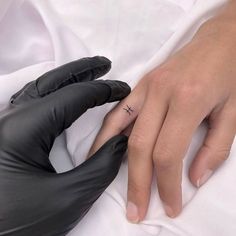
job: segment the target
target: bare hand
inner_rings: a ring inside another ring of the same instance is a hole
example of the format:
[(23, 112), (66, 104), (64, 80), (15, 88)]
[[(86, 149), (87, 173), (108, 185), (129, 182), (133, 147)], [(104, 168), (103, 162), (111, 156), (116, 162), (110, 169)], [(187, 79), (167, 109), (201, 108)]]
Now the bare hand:
[(182, 162), (191, 141), (192, 136), (201, 122), (205, 119), (209, 126), (204, 142), (193, 161), (189, 171), (190, 181), (199, 188), (228, 157), (236, 132), (236, 30), (234, 26), (236, 21), (232, 15), (230, 8), (236, 10), (235, 4), (225, 10), (222, 14), (204, 24), (190, 43), (163, 64), (152, 71), (141, 80), (129, 96), (120, 103), (106, 116), (101, 130), (91, 150), (92, 154), (106, 141), (113, 136), (122, 132), (131, 132), (129, 139), (128, 154), (129, 175), (128, 188), (127, 218), (134, 223), (143, 220), (146, 214), (149, 202), (153, 172), (153, 165), (156, 172), (158, 190), (168, 216), (175, 217), (182, 211), (182, 192), (181, 188)]

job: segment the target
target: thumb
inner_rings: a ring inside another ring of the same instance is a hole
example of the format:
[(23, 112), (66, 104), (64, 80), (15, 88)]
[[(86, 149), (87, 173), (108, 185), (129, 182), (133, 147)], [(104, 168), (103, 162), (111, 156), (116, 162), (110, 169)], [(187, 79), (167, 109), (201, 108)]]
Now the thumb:
[(114, 179), (116, 176), (120, 167), (122, 160), (122, 158), (126, 151), (128, 138), (123, 135), (117, 135), (105, 143), (92, 157), (87, 160), (82, 164), (76, 168), (72, 170), (58, 175), (60, 184), (64, 189), (62, 190), (71, 193), (71, 197), (76, 198), (79, 202), (81, 209), (84, 209), (91, 206), (96, 200), (103, 192)]

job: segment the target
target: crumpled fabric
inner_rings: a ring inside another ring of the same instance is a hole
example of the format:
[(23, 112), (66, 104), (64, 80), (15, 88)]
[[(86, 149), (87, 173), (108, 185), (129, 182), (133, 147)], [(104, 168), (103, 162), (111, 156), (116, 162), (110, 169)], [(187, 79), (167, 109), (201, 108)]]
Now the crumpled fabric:
[[(10, 95), (19, 89), (22, 85), (48, 70), (69, 61), (86, 56), (103, 55), (109, 58), (112, 62), (112, 71), (104, 78), (114, 80), (121, 80), (126, 82), (133, 88), (145, 73), (163, 62), (172, 54), (189, 42), (201, 24), (214, 15), (223, 7), (227, 0), (133, 0), (103, 0), (99, 1), (85, 0), (56, 0), (40, 1), (6, 0), (2, 3), (0, 14), (0, 108), (4, 106)], [(236, 209), (235, 205), (236, 193), (235, 185), (236, 181), (236, 142), (232, 146), (230, 157), (215, 173), (207, 183), (199, 189), (193, 187), (188, 178), (188, 168), (202, 142), (207, 130), (206, 124), (202, 123), (194, 135), (190, 146), (184, 160), (183, 179), (183, 211), (179, 217), (171, 219), (165, 215), (154, 180), (148, 214), (144, 221), (137, 225), (131, 224), (125, 219), (125, 214), (127, 183), (127, 160), (123, 162), (117, 178), (96, 203), (86, 217), (70, 232), (69, 236), (103, 235), (116, 236), (153, 236), (234, 236), (236, 231)], [(58, 171), (64, 171), (80, 164), (85, 158), (106, 113), (116, 104), (110, 104), (95, 109), (84, 115), (71, 126), (56, 142), (51, 154), (51, 160)]]

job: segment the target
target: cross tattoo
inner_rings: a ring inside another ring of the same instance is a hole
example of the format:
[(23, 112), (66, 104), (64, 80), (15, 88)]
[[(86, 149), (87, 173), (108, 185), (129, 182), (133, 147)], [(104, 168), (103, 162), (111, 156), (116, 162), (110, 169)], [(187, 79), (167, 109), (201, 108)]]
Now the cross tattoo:
[(134, 111), (130, 106), (126, 105), (127, 108), (123, 108), (123, 110), (125, 110), (130, 116), (133, 111), (134, 113)]

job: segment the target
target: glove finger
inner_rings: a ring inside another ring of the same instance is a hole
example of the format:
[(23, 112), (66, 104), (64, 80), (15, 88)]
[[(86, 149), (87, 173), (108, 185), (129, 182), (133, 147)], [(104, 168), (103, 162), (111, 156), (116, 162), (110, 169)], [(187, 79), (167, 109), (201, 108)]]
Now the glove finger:
[(99, 56), (88, 58), (83, 58), (66, 64), (56, 68), (46, 73), (41, 76), (36, 80), (32, 81), (25, 85), (22, 89), (12, 96), (10, 102), (15, 105), (48, 95), (48, 94), (52, 93), (61, 88), (74, 83), (90, 81), (100, 77), (106, 74), (110, 70), (111, 66), (111, 62), (107, 58)]
[(55, 139), (63, 130), (67, 128), (88, 109), (97, 106), (104, 104), (108, 102), (112, 102), (120, 100), (127, 96), (130, 92), (130, 87), (126, 83), (119, 81), (110, 81), (108, 80), (104, 81), (101, 80), (97, 81), (93, 81), (70, 85), (63, 88), (54, 93), (51, 94), (42, 99), (38, 100), (36, 104), (33, 103), (24, 114), (33, 118), (31, 119), (21, 119), (22, 127), (30, 127), (31, 133), (34, 138), (35, 146), (40, 146), (41, 149), (45, 150), (49, 153)]

